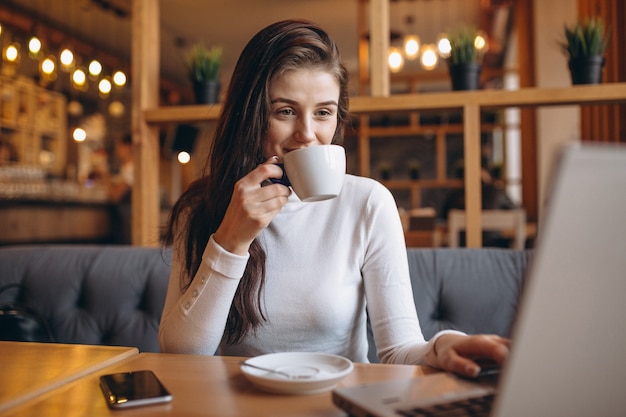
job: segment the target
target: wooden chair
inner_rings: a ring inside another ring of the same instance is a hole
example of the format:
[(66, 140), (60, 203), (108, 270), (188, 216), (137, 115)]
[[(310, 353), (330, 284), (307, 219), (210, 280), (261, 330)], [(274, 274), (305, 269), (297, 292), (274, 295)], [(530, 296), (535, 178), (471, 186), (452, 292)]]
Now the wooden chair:
[[(483, 210), (481, 213), (481, 224), (483, 230), (494, 231), (498, 231), (513, 235), (513, 241), (512, 248), (521, 250), (525, 248), (526, 234), (526, 213), (524, 209), (512, 209), (510, 210)], [(448, 247), (459, 247), (459, 232), (466, 229), (466, 218), (464, 210), (452, 209), (448, 215)]]
[(434, 208), (425, 208), (413, 209), (409, 211), (401, 210), (400, 215), (403, 227), (407, 247), (432, 247), (439, 246), (439, 240), (436, 233), (435, 226), (436, 212)]

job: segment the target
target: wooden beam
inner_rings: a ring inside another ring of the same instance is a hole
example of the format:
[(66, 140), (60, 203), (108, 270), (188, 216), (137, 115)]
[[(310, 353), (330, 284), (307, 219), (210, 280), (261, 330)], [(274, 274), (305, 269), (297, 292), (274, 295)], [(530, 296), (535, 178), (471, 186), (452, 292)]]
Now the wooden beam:
[(132, 44), (131, 58), (133, 99), (131, 113), (132, 134), (134, 158), (134, 181), (132, 193), (132, 245), (155, 246), (159, 245), (159, 145), (158, 126), (149, 125), (145, 117), (145, 109), (158, 107), (159, 101), (160, 34), (159, 0), (133, 0), (132, 9)]
[(370, 92), (371, 96), (386, 97), (390, 95), (390, 90), (389, 69), (387, 65), (387, 52), (389, 48), (390, 29), (389, 16), (389, 0), (370, 0), (370, 7), (369, 25), (370, 35), (370, 72), (371, 76), (370, 81)]
[(480, 113), (480, 109), (478, 105), (474, 104), (469, 104), (464, 107), (463, 113), (464, 133), (464, 159), (465, 193), (466, 221), (466, 246), (469, 248), (477, 248), (482, 247), (482, 236), (481, 213), (482, 208), (481, 171)]

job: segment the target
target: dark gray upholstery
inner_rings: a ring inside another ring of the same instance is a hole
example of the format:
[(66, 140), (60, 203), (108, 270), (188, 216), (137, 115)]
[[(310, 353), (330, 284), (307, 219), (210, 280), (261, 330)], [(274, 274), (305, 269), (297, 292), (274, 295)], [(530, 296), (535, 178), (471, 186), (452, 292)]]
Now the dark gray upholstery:
[[(172, 252), (158, 247), (51, 245), (47, 246), (0, 247), (0, 286), (10, 283), (22, 283), (23, 290), (0, 294), (0, 303), (17, 300), (36, 310), (48, 320), (56, 342), (71, 343), (136, 346), (141, 351), (158, 352), (157, 331), (166, 292)], [(525, 272), (531, 252), (506, 249), (439, 249), (408, 249), (409, 264), (415, 300), (424, 336), (429, 338), (440, 329), (452, 328), (471, 333), (493, 333), (508, 336), (516, 310)], [(370, 331), (370, 361), (377, 361)]]
[(15, 291), (0, 295), (0, 302), (17, 300), (36, 310), (49, 321), (56, 342), (67, 343), (137, 346), (140, 351), (158, 352), (157, 331), (166, 292), (172, 253), (156, 248), (121, 246), (75, 246), (54, 245), (46, 246), (0, 247), (0, 286), (9, 283), (21, 283), (24, 288), (19, 294)]
[[(449, 329), (459, 330), (469, 334), (486, 333), (509, 337), (515, 317), (526, 271), (532, 252), (508, 249), (486, 248), (478, 249), (456, 248), (437, 248), (433, 249), (408, 249), (407, 253), (414, 297), (420, 323), (425, 338), (429, 339), (440, 330)], [(370, 345), (368, 357), (371, 362), (378, 362), (371, 329), (367, 328)]]
[(455, 329), (470, 333), (491, 333), (509, 337), (516, 311), (530, 252), (505, 249), (486, 248), (482, 249), (409, 250), (408, 254), (414, 297), (424, 336), (429, 339), (437, 332), (444, 329)]

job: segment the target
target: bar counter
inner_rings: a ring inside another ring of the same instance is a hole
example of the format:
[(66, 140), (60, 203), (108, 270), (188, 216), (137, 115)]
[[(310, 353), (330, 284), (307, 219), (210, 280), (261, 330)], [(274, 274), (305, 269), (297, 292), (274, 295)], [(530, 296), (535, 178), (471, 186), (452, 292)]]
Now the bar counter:
[(87, 242), (100, 243), (110, 241), (112, 233), (112, 205), (99, 190), (83, 190), (73, 193), (61, 192), (43, 184), (29, 184), (28, 186), (14, 187), (10, 190), (2, 189), (0, 193), (0, 245), (32, 243), (65, 242)]

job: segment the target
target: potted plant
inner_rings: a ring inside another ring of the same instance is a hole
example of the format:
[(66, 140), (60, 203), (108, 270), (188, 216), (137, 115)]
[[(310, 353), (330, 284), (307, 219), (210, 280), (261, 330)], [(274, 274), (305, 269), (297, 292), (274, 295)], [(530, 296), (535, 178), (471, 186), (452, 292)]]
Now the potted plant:
[(408, 161), (408, 170), (410, 179), (414, 180), (418, 180), (420, 177), (421, 166), (421, 162), (418, 160), (413, 159), (413, 160)]
[[(448, 65), (453, 90), (472, 90), (479, 89), (480, 85), (480, 76), (482, 69), (482, 59), (484, 55), (484, 49), (481, 44), (477, 45), (477, 37), (481, 34), (476, 29), (469, 27), (461, 27), (447, 35), (450, 46), (450, 50), (449, 54), (446, 58)], [(478, 38), (484, 42), (485, 38)]]
[(565, 25), (564, 29), (565, 41), (561, 42), (561, 46), (566, 54), (569, 58), (568, 64), (573, 84), (596, 84), (601, 82), (602, 72), (605, 60), (604, 55), (607, 45), (609, 37), (605, 31), (605, 27), (603, 19), (599, 17), (589, 17), (583, 21), (579, 20), (574, 25), (570, 26)]
[(222, 63), (223, 51), (221, 47), (215, 46), (209, 49), (202, 44), (196, 44), (190, 51), (187, 60), (190, 78), (193, 86), (195, 99), (198, 104), (207, 104), (216, 103), (218, 99), (220, 85), (219, 80), (219, 71)]
[(381, 161), (378, 166), (379, 173), (382, 180), (389, 180), (391, 177), (392, 164), (390, 162), (386, 161)]

